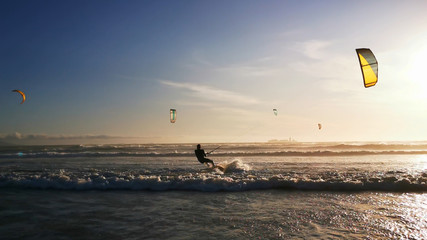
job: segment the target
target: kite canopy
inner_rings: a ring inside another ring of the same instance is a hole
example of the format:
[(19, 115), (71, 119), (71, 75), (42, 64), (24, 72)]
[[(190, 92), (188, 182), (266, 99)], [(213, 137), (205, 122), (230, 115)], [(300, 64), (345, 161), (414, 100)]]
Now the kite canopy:
[(170, 109), (170, 121), (171, 123), (175, 123), (176, 119), (176, 110), (174, 109)]
[(17, 89), (13, 90), (12, 91), (12, 92), (16, 92), (20, 94), (21, 94), (22, 98), (22, 100), (20, 104), (23, 104), (25, 102), (26, 98), (25, 94), (21, 91), (19, 90), (15, 90)]
[(273, 113), (277, 116), (278, 114), (278, 110), (277, 109), (273, 109)]
[(319, 122), (318, 124), (318, 128), (319, 130), (323, 127), (322, 126)]
[(373, 86), (377, 83), (378, 79), (378, 63), (374, 55), (370, 49), (366, 48), (359, 48), (361, 49), (356, 49), (356, 50), (359, 60), (363, 77), (365, 89), (366, 88)]

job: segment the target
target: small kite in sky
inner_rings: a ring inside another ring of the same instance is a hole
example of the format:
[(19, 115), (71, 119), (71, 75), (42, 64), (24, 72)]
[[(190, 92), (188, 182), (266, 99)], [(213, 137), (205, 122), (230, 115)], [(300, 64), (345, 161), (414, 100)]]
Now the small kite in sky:
[(19, 90), (15, 90), (17, 89), (13, 90), (12, 91), (12, 92), (16, 92), (20, 94), (22, 97), (21, 105), (22, 104), (25, 102), (26, 98), (25, 94), (21, 91)]
[(176, 119), (176, 109), (170, 109), (170, 121), (171, 123), (175, 123)]

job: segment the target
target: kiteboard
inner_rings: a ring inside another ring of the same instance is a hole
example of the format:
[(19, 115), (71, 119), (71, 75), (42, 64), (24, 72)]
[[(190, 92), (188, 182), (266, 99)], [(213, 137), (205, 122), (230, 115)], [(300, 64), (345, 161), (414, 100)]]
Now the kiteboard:
[(208, 164), (206, 169), (202, 170), (202, 172), (210, 172), (214, 171), (215, 172), (219, 171), (223, 173), (225, 173), (226, 168), (227, 167), (220, 164), (216, 164), (218, 165), (213, 166), (210, 164)]
[(225, 168), (224, 167), (220, 165), (215, 165), (217, 166), (212, 167), (212, 169), (217, 169), (223, 172), (224, 172)]

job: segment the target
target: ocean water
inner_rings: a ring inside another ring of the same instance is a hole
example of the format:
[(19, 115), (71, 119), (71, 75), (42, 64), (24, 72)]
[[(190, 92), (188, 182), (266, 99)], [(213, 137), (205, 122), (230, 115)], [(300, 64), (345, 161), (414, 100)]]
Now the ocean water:
[(7, 239), (427, 239), (427, 142), (405, 143), (311, 143), (277, 142), (273, 143), (221, 144), (207, 144), (202, 147), (207, 151), (221, 147), (208, 157), (225, 170), (213, 169), (199, 163), (194, 155), (195, 144), (95, 145), (53, 146), (22, 146), (0, 147), (0, 239)]

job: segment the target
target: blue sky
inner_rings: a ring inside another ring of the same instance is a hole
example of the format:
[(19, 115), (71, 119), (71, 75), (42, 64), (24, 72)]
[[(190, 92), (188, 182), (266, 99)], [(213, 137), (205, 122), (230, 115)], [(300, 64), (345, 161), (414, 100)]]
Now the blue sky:
[[(82, 140), (109, 142), (198, 142), (257, 141), (293, 138), (302, 141), (357, 141), (426, 140), (427, 74), (422, 63), (427, 62), (427, 3), (423, 1), (141, 1), (0, 1), (0, 8), (0, 90), (0, 137), (5, 140), (16, 139), (27, 140), (32, 139), (33, 143), (58, 143), (62, 138), (77, 143)], [(377, 86), (367, 89), (363, 87), (355, 49), (361, 47), (371, 48), (379, 60), (379, 81)], [(170, 107), (177, 109), (177, 123), (171, 124), (168, 120)], [(21, 106), (19, 96), (12, 89), (20, 89), (27, 94), (27, 101)], [(277, 117), (271, 112), (274, 107), (280, 111)], [(316, 129), (320, 121), (324, 127), (321, 132)]]

